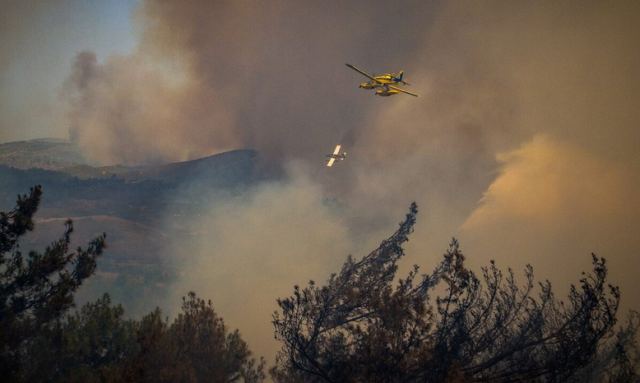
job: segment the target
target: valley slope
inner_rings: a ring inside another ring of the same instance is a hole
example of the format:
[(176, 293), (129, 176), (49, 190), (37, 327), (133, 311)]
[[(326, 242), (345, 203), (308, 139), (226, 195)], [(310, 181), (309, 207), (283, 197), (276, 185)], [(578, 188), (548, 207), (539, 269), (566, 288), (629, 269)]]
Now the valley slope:
[(148, 311), (160, 303), (176, 272), (175, 259), (180, 257), (166, 257), (173, 237), (194, 235), (185, 230), (183, 223), (201, 213), (201, 206), (223, 196), (241, 193), (257, 181), (257, 153), (250, 150), (236, 150), (190, 161), (148, 166), (129, 167), (125, 166), (94, 167), (87, 163), (71, 142), (47, 139), (0, 144), (0, 212), (13, 208), (17, 194), (25, 194), (33, 185), (42, 185), (44, 193), (34, 232), (29, 234), (22, 245), (23, 249), (41, 249), (62, 233), (66, 218), (72, 218), (75, 226), (74, 245), (81, 245), (102, 232), (107, 233), (108, 249), (100, 260), (97, 274), (79, 294), (80, 301), (93, 298), (107, 290), (133, 314)]

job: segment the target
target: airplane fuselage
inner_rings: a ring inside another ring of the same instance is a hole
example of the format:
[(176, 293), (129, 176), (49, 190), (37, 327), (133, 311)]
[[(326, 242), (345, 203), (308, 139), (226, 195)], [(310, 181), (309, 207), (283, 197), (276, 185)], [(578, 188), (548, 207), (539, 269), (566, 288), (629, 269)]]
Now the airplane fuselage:
[(359, 88), (368, 89), (373, 89), (381, 86), (380, 84), (373, 82), (364, 82), (359, 85)]
[(391, 89), (387, 87), (383, 86), (376, 89), (375, 94), (376, 95), (386, 97), (395, 95), (400, 93), (399, 91), (392, 89)]
[(383, 84), (397, 84), (400, 80), (399, 76), (397, 74), (393, 73), (388, 73), (384, 74), (372, 76), (380, 83)]
[(344, 153), (338, 154), (329, 154), (325, 156), (328, 158), (332, 158), (338, 160), (342, 160), (346, 159), (346, 153), (342, 152)]
[(394, 85), (399, 83), (398, 76), (397, 78), (396, 74), (390, 73), (392, 74), (386, 74), (378, 75), (374, 76), (376, 81), (363, 82), (359, 86), (360, 88), (367, 89), (372, 89), (379, 88), (385, 85), (390, 84)]

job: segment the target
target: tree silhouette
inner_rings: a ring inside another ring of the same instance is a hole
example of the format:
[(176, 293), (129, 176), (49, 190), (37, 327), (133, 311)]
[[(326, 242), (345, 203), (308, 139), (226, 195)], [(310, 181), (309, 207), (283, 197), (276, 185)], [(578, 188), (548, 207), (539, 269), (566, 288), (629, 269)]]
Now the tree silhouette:
[(81, 383), (102, 382), (229, 382), (258, 383), (264, 380), (264, 360), (256, 361), (237, 331), (228, 332), (221, 318), (217, 316), (210, 303), (198, 298), (193, 292), (183, 299), (182, 313), (170, 324), (158, 308), (139, 320), (125, 318), (122, 306), (112, 304), (107, 294), (94, 302), (89, 302), (76, 311), (58, 321), (29, 342), (24, 354), (29, 362), (29, 368), (21, 370), (21, 380), (32, 382), (40, 381)]
[(518, 284), (512, 270), (502, 271), (492, 262), (477, 276), (463, 265), (465, 258), (456, 239), (452, 241), (442, 260), (431, 273), (419, 276), (417, 266), (394, 286), (398, 260), (404, 255), (403, 247), (416, 222), (417, 206), (412, 204), (409, 212), (397, 231), (375, 250), (357, 262), (349, 256), (339, 273), (331, 275), (325, 286), (318, 286), (311, 280), (306, 288), (295, 287), (291, 297), (278, 300), (279, 312), (274, 312), (275, 337), (283, 343), (271, 375), (279, 382), (442, 382), (464, 381), (487, 382), (542, 381), (567, 381), (581, 373), (595, 360), (599, 350), (612, 338), (620, 295), (618, 287), (606, 284), (607, 270), (605, 260), (593, 255), (593, 272), (583, 275), (579, 285), (571, 287), (567, 302), (556, 299), (548, 281), (535, 285), (532, 266), (526, 266), (524, 283)]
[(7, 213), (0, 212), (0, 375), (4, 381), (99, 382), (231, 382), (257, 383), (264, 380), (264, 361), (253, 359), (246, 343), (242, 340), (238, 331), (228, 332), (223, 320), (216, 314), (210, 301), (206, 302), (190, 292), (183, 300), (182, 311), (170, 325), (158, 308), (139, 320), (125, 319), (123, 306), (113, 304), (107, 295), (72, 312), (73, 295), (85, 279), (91, 276), (96, 268), (96, 259), (105, 247), (105, 234), (91, 241), (86, 249), (78, 248), (73, 252), (70, 248), (73, 224), (67, 220), (64, 235), (41, 252), (31, 251), (25, 257), (19, 247), (20, 238), (34, 229), (33, 217), (40, 203), (43, 190), (38, 186), (31, 189), (29, 194), (18, 197), (16, 208)]
[(257, 362), (253, 359), (246, 343), (242, 340), (238, 331), (228, 332), (223, 320), (215, 312), (210, 301), (206, 302), (191, 292), (183, 300), (182, 311), (170, 326), (162, 318), (159, 310), (154, 311), (143, 318), (138, 327), (137, 334), (139, 352), (127, 362), (125, 376), (121, 381), (142, 382), (235, 382), (256, 383), (264, 380), (264, 360)]
[(33, 217), (38, 208), (42, 194), (41, 187), (36, 186), (26, 195), (18, 196), (16, 208), (9, 212), (0, 212), (0, 330), (0, 375), (9, 378), (15, 376), (20, 369), (20, 357), (27, 343), (63, 315), (73, 305), (73, 295), (83, 281), (94, 273), (96, 265), (96, 258), (101, 254), (105, 244), (103, 235), (91, 241), (86, 249), (78, 247), (74, 252), (70, 247), (73, 224), (68, 219), (63, 235), (42, 252), (30, 251), (25, 257), (19, 246), (19, 239), (34, 228)]
[(94, 302), (88, 302), (79, 309), (61, 319), (54, 325), (44, 330), (24, 348), (30, 368), (24, 368), (21, 374), (24, 381), (35, 382), (41, 381), (58, 382), (115, 382), (120, 380), (121, 368), (125, 361), (137, 352), (138, 347), (135, 341), (135, 333), (136, 321), (124, 318), (124, 309), (119, 305), (112, 305), (110, 297), (105, 294)]

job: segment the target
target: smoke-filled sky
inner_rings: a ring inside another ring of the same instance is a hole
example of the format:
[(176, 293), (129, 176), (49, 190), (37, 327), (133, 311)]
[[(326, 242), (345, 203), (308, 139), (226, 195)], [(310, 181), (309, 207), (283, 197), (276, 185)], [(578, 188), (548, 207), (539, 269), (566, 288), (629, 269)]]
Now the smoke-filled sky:
[(64, 101), (60, 94), (61, 84), (68, 75), (75, 55), (85, 49), (92, 49), (102, 55), (130, 52), (135, 44), (135, 37), (130, 15), (138, 0), (123, 0), (116, 2), (90, 2), (82, 0), (26, 1), (16, 0), (2, 0), (0, 4), (0, 142), (46, 137), (66, 137), (68, 133), (68, 123), (65, 118)]
[[(97, 164), (136, 164), (189, 159), (237, 148), (257, 149), (267, 168), (285, 169), (286, 180), (262, 186), (240, 199), (220, 201), (195, 225), (209, 233), (200, 243), (176, 244), (192, 262), (176, 286), (177, 296), (190, 288), (215, 302), (231, 326), (239, 326), (257, 353), (270, 354), (274, 348), (269, 322), (274, 299), (310, 277), (321, 281), (340, 264), (348, 251), (359, 255), (393, 230), (412, 200), (418, 202), (420, 213), (417, 229), (409, 246), (406, 264), (419, 263), (428, 272), (452, 236), (459, 236), (471, 266), (477, 267), (491, 260), (518, 269), (531, 262), (540, 278), (549, 278), (559, 287), (578, 280), (579, 271), (590, 268), (590, 251), (608, 258), (613, 280), (621, 285), (625, 308), (640, 308), (639, 258), (640, 168), (640, 2), (567, 1), (400, 2), (344, 1), (144, 1), (123, 5), (131, 14), (115, 16), (104, 27), (119, 48), (106, 49), (90, 38), (82, 52), (68, 52), (78, 44), (64, 33), (75, 25), (87, 36), (95, 26), (82, 17), (65, 28), (46, 28), (61, 10), (77, 8), (71, 1), (26, 8), (10, 3), (12, 25), (2, 32), (0, 105), (16, 105), (16, 94), (28, 93), (14, 110), (2, 109), (0, 138), (4, 140), (67, 132)], [(405, 70), (405, 78), (420, 98), (401, 95), (382, 99), (356, 87), (363, 78), (343, 65), (348, 62), (374, 72)], [(35, 111), (40, 88), (58, 99), (48, 126)], [(350, 157), (329, 171), (323, 167), (323, 155), (337, 143), (343, 143)], [(18, 62), (39, 60), (42, 51), (68, 66), (62, 74), (42, 64), (5, 70)], [(119, 45), (130, 32), (135, 31), (133, 44)], [(7, 60), (7, 52), (19, 52)]]

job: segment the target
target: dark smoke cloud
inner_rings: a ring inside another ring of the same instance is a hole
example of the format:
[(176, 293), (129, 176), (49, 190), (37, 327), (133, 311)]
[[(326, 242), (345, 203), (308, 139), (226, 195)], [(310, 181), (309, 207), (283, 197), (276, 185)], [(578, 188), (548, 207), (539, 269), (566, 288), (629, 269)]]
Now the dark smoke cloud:
[[(633, 220), (640, 212), (638, 196), (640, 163), (639, 66), (640, 5), (634, 2), (370, 2), (145, 1), (138, 13), (143, 35), (135, 54), (98, 60), (87, 52), (78, 57), (69, 84), (70, 115), (74, 136), (90, 156), (103, 163), (133, 163), (189, 159), (237, 147), (257, 148), (269, 166), (302, 162), (285, 171), (288, 180), (254, 190), (246, 200), (222, 200), (203, 210), (205, 216), (193, 226), (208, 233), (199, 243), (176, 244), (176, 249), (189, 249), (191, 264), (174, 289), (177, 296), (190, 289), (215, 298), (223, 316), (249, 334), (250, 345), (261, 353), (272, 353), (274, 346), (267, 320), (274, 307), (268, 296), (282, 294), (290, 284), (289, 275), (320, 279), (342, 261), (348, 250), (359, 254), (392, 231), (411, 200), (417, 201), (422, 211), (405, 264), (420, 263), (428, 270), (452, 235), (460, 235), (474, 267), (496, 257), (502, 264), (517, 267), (527, 262), (560, 286), (588, 267), (590, 249), (609, 259), (613, 275), (630, 294), (623, 297), (626, 307), (638, 307), (638, 223)], [(401, 96), (382, 99), (356, 88), (362, 77), (343, 66), (346, 61), (374, 71), (403, 69), (419, 99)], [(350, 153), (348, 160), (327, 171), (322, 162), (324, 153), (341, 141)], [(327, 208), (326, 197), (338, 199), (338, 212)]]
[[(363, 97), (356, 87), (363, 78), (343, 65), (349, 61), (378, 71), (410, 65), (412, 57), (423, 42), (432, 12), (438, 6), (414, 2), (396, 6), (372, 6), (371, 2), (336, 2), (332, 4), (309, 2), (278, 2), (262, 3), (238, 1), (194, 2), (150, 2), (143, 3), (139, 18), (142, 26), (141, 42), (135, 54), (128, 57), (108, 58), (104, 64), (95, 64), (89, 81), (77, 85), (70, 93), (83, 102), (73, 104), (70, 115), (75, 135), (87, 152), (103, 163), (125, 162), (132, 163), (156, 159), (179, 160), (201, 156), (241, 146), (258, 149), (266, 158), (319, 157), (338, 140), (353, 135), (350, 131), (363, 127), (362, 122), (381, 100)], [(82, 77), (86, 76), (85, 65), (79, 62), (74, 70)], [(391, 25), (389, 18), (399, 21)]]

